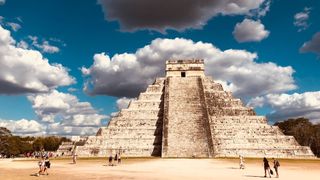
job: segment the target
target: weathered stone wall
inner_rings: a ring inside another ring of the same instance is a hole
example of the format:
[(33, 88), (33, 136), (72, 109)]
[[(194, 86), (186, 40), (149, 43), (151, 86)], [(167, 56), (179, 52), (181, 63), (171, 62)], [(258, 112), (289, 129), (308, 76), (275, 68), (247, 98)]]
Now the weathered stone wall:
[(62, 142), (58, 149), (57, 149), (56, 153), (60, 156), (71, 156), (73, 152), (75, 147), (75, 143), (73, 142)]
[(215, 157), (237, 157), (241, 155), (248, 157), (270, 157), (293, 158), (313, 158), (314, 156), (309, 147), (300, 146), (292, 136), (286, 136), (281, 132), (277, 126), (269, 126), (265, 117), (261, 116), (256, 116), (253, 109), (243, 106), (242, 102), (238, 99), (233, 98), (231, 93), (225, 92), (222, 87), (209, 78), (204, 78), (202, 81), (204, 85), (204, 91), (207, 109), (209, 113), (210, 125), (214, 147), (214, 153)]
[(89, 138), (84, 146), (78, 148), (78, 153), (82, 156), (109, 156), (109, 154), (121, 151), (124, 156), (161, 156), (162, 133), (163, 105), (163, 96), (164, 78), (158, 78), (153, 85), (149, 85), (146, 92), (140, 94), (137, 100), (131, 101), (129, 107), (120, 111), (116, 117), (112, 118), (107, 127), (104, 127), (99, 130), (98, 136)]
[(192, 60), (170, 60), (166, 62), (166, 77), (179, 77), (183, 76), (181, 74), (182, 72), (185, 73), (185, 77), (193, 77), (198, 76), (203, 77), (205, 76), (204, 71), (204, 65), (203, 60), (194, 59)]

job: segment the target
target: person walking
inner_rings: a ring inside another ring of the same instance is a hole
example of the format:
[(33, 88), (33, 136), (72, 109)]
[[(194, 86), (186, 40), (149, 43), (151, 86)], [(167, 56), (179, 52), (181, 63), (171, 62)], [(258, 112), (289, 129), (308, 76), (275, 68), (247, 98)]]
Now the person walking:
[(240, 163), (239, 161), (240, 169), (245, 169), (245, 164), (244, 163), (245, 161), (243, 156), (241, 155), (240, 154), (239, 159)]
[(278, 160), (274, 158), (273, 159), (274, 168), (276, 173), (276, 178), (279, 178), (278, 167), (279, 169), (280, 164)]
[(44, 170), (45, 162), (44, 163), (44, 159), (45, 158), (41, 157), (38, 162), (39, 170), (37, 174), (35, 175), (39, 176), (43, 174)]
[(268, 161), (266, 157), (264, 157), (263, 160), (264, 169), (265, 175), (264, 177), (267, 177), (267, 173), (270, 179), (271, 178), (270, 171), (270, 166)]
[(114, 164), (115, 166), (118, 161), (118, 153), (116, 153), (114, 159), (115, 164)]
[(43, 173), (47, 175), (49, 175), (48, 170), (50, 168), (51, 164), (48, 156), (47, 156), (44, 161), (44, 169)]
[(112, 163), (113, 158), (111, 153), (109, 156), (109, 166), (110, 166), (114, 165)]
[(73, 156), (73, 164), (76, 164), (77, 159), (77, 155), (74, 151)]
[(118, 160), (118, 164), (121, 164), (121, 156), (119, 152)]

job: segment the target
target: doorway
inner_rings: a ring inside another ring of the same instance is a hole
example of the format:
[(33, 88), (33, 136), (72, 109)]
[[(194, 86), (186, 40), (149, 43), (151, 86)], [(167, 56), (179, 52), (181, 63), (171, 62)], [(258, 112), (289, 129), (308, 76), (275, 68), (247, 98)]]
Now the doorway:
[(181, 72), (181, 77), (186, 77), (186, 72)]

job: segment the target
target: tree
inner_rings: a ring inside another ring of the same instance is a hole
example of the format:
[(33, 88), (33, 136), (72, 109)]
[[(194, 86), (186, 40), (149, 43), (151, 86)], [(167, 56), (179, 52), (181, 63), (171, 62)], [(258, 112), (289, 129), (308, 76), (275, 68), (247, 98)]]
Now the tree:
[(313, 125), (309, 120), (310, 119), (302, 118), (299, 118), (295, 119), (290, 119), (283, 121), (275, 123), (274, 125), (278, 126), (282, 131), (285, 135), (289, 135), (294, 136), (297, 141), (300, 145), (307, 146), (309, 146), (313, 152), (316, 156), (320, 157), (320, 124)]
[(12, 136), (12, 135), (11, 131), (4, 127), (0, 127), (0, 136)]

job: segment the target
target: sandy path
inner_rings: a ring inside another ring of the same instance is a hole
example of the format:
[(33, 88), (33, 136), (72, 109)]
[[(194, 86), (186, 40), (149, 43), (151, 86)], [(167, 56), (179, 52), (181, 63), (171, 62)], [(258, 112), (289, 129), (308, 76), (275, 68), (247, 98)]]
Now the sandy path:
[[(242, 170), (238, 169), (238, 160), (207, 159), (134, 159), (124, 160), (123, 164), (119, 166), (106, 166), (106, 161), (102, 159), (94, 160), (79, 160), (77, 164), (71, 164), (69, 160), (51, 160), (52, 166), (48, 176), (45, 175), (38, 177), (31, 175), (37, 172), (37, 161), (14, 161), (6, 159), (0, 159), (0, 180), (18, 180), (39, 179), (37, 178), (46, 179), (70, 180), (79, 179), (137, 179), (141, 180), (146, 179), (182, 179), (186, 180), (197, 179), (201, 180), (212, 179), (249, 179), (251, 180), (263, 178), (264, 173), (260, 160), (247, 160), (246, 169)], [(316, 161), (280, 161), (281, 165), (280, 170), (280, 179), (299, 179), (303, 178), (303, 180), (320, 178), (320, 160)]]

